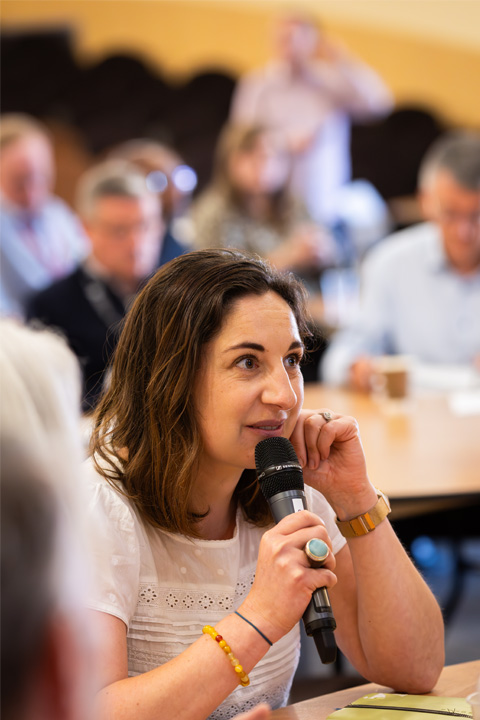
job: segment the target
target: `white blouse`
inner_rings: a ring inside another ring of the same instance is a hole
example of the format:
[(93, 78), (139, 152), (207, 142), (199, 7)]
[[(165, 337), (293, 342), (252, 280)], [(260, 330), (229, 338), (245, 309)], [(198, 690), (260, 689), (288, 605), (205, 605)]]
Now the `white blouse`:
[[(130, 676), (139, 675), (171, 660), (197, 640), (205, 624), (215, 625), (218, 621), (239, 607), (251, 588), (254, 578), (260, 540), (266, 528), (258, 528), (245, 519), (241, 510), (237, 511), (235, 532), (233, 539), (214, 541), (188, 538), (148, 526), (141, 519), (133, 504), (108, 484), (89, 461), (87, 466), (89, 513), (89, 532), (92, 542), (94, 558), (92, 589), (88, 603), (89, 607), (119, 617), (127, 625), (128, 671)], [(273, 645), (250, 673), (250, 685), (246, 688), (238, 686), (212, 714), (209, 720), (227, 720), (263, 701), (275, 709), (286, 704), (300, 652), (300, 634), (298, 625)], [(346, 543), (335, 525), (333, 511), (321, 494), (305, 486), (308, 508), (323, 518), (336, 552)]]

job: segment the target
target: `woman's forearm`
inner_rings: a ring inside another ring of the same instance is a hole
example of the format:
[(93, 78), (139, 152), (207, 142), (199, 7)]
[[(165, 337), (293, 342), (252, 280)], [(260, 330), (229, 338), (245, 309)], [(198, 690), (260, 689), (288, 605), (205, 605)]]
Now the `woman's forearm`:
[[(167, 720), (202, 720), (210, 715), (238, 685), (238, 676), (226, 654), (214, 639), (208, 635), (202, 635), (199, 639), (177, 657), (155, 669), (135, 677), (121, 679), (106, 686), (97, 694), (97, 716), (99, 720), (158, 720), (159, 716)], [(229, 644), (233, 653), (248, 674), (267, 651), (268, 646), (255, 630), (235, 615), (229, 615), (214, 626)]]
[[(411, 562), (389, 523), (386, 519), (370, 534), (349, 540), (352, 570), (346, 572), (352, 588), (342, 582), (343, 569), (351, 563), (347, 553), (341, 558), (342, 550), (337, 557), (339, 583), (332, 591), (332, 602), (338, 601), (340, 618), (345, 617), (346, 628), (357, 628), (357, 633), (345, 638), (346, 651), (360, 672), (369, 680), (412, 693), (427, 692), (433, 687), (444, 664), (444, 632), (441, 611), (432, 593)], [(353, 602), (347, 600), (353, 593), (355, 597)], [(339, 626), (339, 639), (343, 637)]]

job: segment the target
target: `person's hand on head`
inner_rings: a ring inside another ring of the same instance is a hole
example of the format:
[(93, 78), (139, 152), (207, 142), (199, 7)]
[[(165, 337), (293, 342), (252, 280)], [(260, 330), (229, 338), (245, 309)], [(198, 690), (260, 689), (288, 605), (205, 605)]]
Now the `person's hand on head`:
[(320, 54), (323, 59), (333, 63), (347, 60), (351, 58), (351, 54), (345, 43), (341, 42), (340, 40), (331, 38), (331, 37), (322, 36), (322, 40), (320, 46)]

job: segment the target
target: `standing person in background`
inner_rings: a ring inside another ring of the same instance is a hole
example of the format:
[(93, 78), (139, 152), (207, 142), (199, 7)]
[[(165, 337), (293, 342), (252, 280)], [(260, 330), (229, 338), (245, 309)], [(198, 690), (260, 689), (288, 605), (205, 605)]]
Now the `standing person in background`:
[(282, 141), (263, 126), (232, 126), (224, 128), (217, 145), (213, 180), (193, 204), (191, 213), (194, 230), (194, 243), (197, 248), (231, 247), (266, 258), (279, 270), (291, 270), (307, 278), (317, 278), (322, 267), (337, 263), (335, 242), (329, 232), (312, 222), (304, 206), (291, 195), (288, 186), (291, 158)]
[(276, 60), (240, 79), (234, 94), (231, 111), (231, 121), (238, 123), (261, 123), (282, 135), (294, 157), (291, 188), (305, 203), (313, 220), (331, 225), (335, 224), (335, 192), (351, 179), (350, 138), (351, 119), (362, 120), (380, 116), (389, 112), (393, 105), (392, 95), (378, 75), (370, 68), (349, 53), (346, 48), (326, 37), (319, 29), (315, 21), (302, 15), (288, 15), (279, 19), (276, 29)]
[(440, 137), (428, 150), (419, 170), (419, 185), (421, 206), (426, 222), (407, 228), (382, 241), (366, 258), (363, 268), (361, 305), (359, 314), (349, 327), (335, 336), (322, 361), (322, 380), (332, 384), (347, 384), (358, 390), (370, 392), (375, 371), (375, 356), (386, 354), (405, 354), (413, 356), (427, 372), (434, 366), (452, 364), (480, 369), (480, 134), (452, 133)]
[(159, 194), (162, 206), (162, 215), (164, 222), (164, 229), (159, 266), (190, 249), (191, 237), (191, 225), (187, 217), (187, 213), (190, 206), (192, 195), (197, 183), (196, 173), (193, 169), (186, 165), (177, 152), (168, 146), (150, 139), (135, 139), (126, 142), (112, 149), (108, 157), (114, 159), (123, 159), (136, 165), (145, 173), (147, 185), (150, 190)]
[(86, 412), (94, 407), (102, 390), (111, 355), (116, 343), (119, 326), (136, 292), (158, 265), (163, 233), (160, 202), (157, 195), (148, 191), (143, 173), (135, 166), (122, 161), (110, 160), (90, 169), (80, 179), (77, 192), (76, 206), (91, 243), (91, 253), (72, 274), (33, 297), (28, 305), (28, 318), (35, 318), (62, 331), (81, 362), (84, 375), (83, 408)]
[(54, 164), (52, 147), (46, 128), (35, 119), (22, 115), (4, 115), (0, 122), (0, 312), (4, 315), (12, 315), (22, 318), (29, 298), (35, 293), (70, 273), (88, 252), (88, 241), (78, 220), (64, 202), (52, 194), (54, 179)]

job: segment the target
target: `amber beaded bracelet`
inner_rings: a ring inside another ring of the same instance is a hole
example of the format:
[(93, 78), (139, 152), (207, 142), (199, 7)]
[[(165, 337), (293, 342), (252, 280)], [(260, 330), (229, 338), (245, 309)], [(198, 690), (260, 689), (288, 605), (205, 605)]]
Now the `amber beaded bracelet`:
[(214, 627), (207, 625), (201, 630), (205, 634), (209, 634), (219, 645), (221, 649), (225, 652), (238, 676), (239, 681), (242, 686), (245, 687), (249, 685), (250, 681), (242, 666), (239, 661), (235, 658), (231, 649), (227, 643), (220, 634), (218, 634)]

